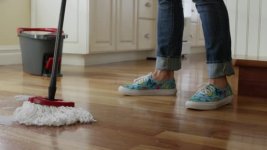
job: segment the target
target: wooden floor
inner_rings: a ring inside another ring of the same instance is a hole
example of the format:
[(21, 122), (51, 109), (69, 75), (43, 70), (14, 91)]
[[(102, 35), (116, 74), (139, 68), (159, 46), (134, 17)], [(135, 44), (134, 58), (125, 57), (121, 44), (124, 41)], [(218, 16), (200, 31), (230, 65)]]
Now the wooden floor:
[(125, 96), (120, 95), (117, 91), (119, 85), (130, 82), (135, 78), (148, 72), (153, 71), (155, 61), (139, 61), (118, 63), (88, 67), (78, 67), (64, 66), (62, 70), (64, 76), (58, 83), (58, 88), (57, 97), (67, 100), (74, 100), (77, 106), (82, 107), (90, 111), (98, 121), (90, 125), (79, 125), (60, 127), (36, 127), (32, 126), (28, 127), (7, 121), (4, 116), (10, 116), (13, 112), (21, 103), (14, 100), (15, 95), (25, 94), (30, 95), (47, 95), (47, 87), (50, 79), (42, 77), (31, 76), (22, 72), (21, 66), (0, 66), (0, 135), (0, 150), (95, 150), (198, 150), (218, 150), (222, 149), (237, 150), (267, 150), (267, 100), (258, 98), (248, 97), (236, 97), (233, 105), (229, 105), (218, 110), (210, 111), (201, 111), (187, 110), (184, 106), (185, 102), (194, 92), (197, 88), (207, 81), (206, 68), (204, 64), (204, 57), (198, 55), (193, 57), (189, 57), (183, 61), (183, 69), (176, 74), (177, 84), (179, 91), (176, 97), (172, 96), (141, 96), (137, 97)]

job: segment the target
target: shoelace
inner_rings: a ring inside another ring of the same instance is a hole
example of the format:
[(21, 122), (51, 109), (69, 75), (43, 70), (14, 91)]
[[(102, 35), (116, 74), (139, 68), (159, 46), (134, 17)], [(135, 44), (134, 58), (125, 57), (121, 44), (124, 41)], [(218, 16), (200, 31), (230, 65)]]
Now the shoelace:
[(135, 78), (133, 82), (136, 83), (141, 83), (145, 81), (148, 77), (152, 75), (152, 73), (149, 73), (149, 74), (142, 76), (136, 79)]
[(210, 95), (211, 92), (212, 94), (213, 88), (212, 87), (208, 85), (204, 85), (200, 90), (200, 92), (206, 95)]

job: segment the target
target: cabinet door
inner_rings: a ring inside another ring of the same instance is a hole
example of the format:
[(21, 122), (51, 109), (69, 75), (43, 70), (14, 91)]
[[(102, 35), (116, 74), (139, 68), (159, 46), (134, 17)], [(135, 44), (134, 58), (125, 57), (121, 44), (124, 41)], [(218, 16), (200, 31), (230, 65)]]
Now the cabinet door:
[(138, 41), (139, 39), (138, 45), (138, 49), (141, 50), (150, 50), (155, 49), (155, 21), (153, 20), (148, 20), (140, 19), (139, 22)]
[[(87, 54), (88, 52), (88, 26), (89, 22), (88, 13), (88, 8), (89, 4), (88, 0), (69, 0), (67, 2), (65, 15), (64, 28), (64, 33), (68, 34), (68, 38), (64, 40), (64, 48), (63, 53)], [(31, 27), (51, 28), (49, 27), (57, 28), (59, 13), (61, 2), (60, 0), (31, 0)]]
[(116, 1), (114, 0), (91, 0), (90, 3), (90, 44), (91, 42), (90, 49), (90, 53), (93, 52), (93, 53), (102, 52), (110, 52), (115, 51), (116, 38), (115, 33), (116, 26), (115, 22), (116, 20), (115, 11)]
[(117, 0), (117, 20), (116, 24), (117, 28), (117, 50), (121, 51), (136, 50), (137, 48), (137, 4), (137, 0)]
[(157, 11), (156, 4), (156, 0), (139, 0), (139, 18), (148, 19), (155, 19), (156, 17), (156, 9)]

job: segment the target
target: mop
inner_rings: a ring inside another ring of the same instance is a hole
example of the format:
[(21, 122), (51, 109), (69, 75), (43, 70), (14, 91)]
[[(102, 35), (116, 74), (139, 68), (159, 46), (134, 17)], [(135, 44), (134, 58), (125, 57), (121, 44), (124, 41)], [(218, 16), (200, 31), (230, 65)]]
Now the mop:
[(60, 99), (55, 99), (56, 90), (57, 72), (59, 65), (58, 61), (58, 57), (60, 49), (60, 45), (62, 44), (62, 33), (65, 11), (66, 4), (66, 0), (62, 0), (59, 18), (58, 28), (56, 37), (56, 41), (54, 53), (52, 70), (49, 88), (48, 91), (48, 97), (34, 96), (36, 97), (26, 96), (19, 96), (15, 98), (18, 100), (24, 101), (21, 107), (17, 108), (14, 113), (14, 119), (21, 124), (27, 125), (48, 126), (56, 126), (69, 125), (77, 123), (89, 123), (95, 121), (92, 115), (87, 111), (81, 108), (75, 108), (75, 102), (70, 102), (64, 101)]

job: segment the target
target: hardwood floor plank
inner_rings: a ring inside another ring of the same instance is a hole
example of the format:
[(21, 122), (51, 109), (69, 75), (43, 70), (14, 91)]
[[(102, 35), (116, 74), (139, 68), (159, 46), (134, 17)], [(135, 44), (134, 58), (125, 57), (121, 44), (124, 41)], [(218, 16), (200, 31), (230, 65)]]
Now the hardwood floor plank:
[[(251, 138), (247, 137), (230, 137), (231, 141), (224, 140), (218, 139), (211, 137), (207, 137), (192, 135), (175, 132), (170, 131), (166, 131), (156, 136), (158, 138), (166, 139), (169, 140), (180, 141), (189, 143), (203, 145), (218, 148), (224, 148), (230, 150), (235, 150), (239, 149), (246, 150), (262, 150), (266, 149), (267, 144), (264, 143), (266, 143), (266, 139), (259, 139), (255, 140), (258, 142), (253, 141)], [(235, 141), (236, 138), (242, 138), (242, 141)]]
[(157, 147), (153, 146), (144, 145), (140, 145), (136, 147), (135, 147), (129, 150), (172, 150), (170, 149)]

